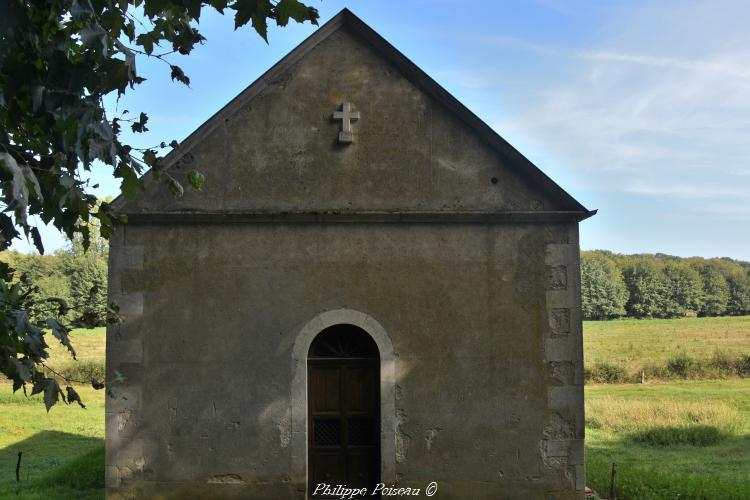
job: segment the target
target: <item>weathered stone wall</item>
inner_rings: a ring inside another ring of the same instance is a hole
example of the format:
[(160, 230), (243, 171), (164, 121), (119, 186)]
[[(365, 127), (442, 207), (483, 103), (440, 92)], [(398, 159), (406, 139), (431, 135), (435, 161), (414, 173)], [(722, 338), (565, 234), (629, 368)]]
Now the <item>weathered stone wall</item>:
[(293, 348), (302, 327), (323, 311), (346, 308), (367, 314), (381, 324), (393, 345), (395, 364), (394, 452), (382, 460), (394, 463), (395, 477), (401, 485), (420, 487), (437, 480), (439, 498), (583, 498), (583, 396), (577, 224), (242, 224), (129, 225), (118, 229), (110, 247), (110, 295), (119, 304), (126, 322), (108, 329), (107, 352), (108, 380), (114, 380), (115, 370), (123, 375), (122, 398), (107, 400), (107, 487), (111, 496), (304, 498), (305, 478), (293, 469), (292, 420)]

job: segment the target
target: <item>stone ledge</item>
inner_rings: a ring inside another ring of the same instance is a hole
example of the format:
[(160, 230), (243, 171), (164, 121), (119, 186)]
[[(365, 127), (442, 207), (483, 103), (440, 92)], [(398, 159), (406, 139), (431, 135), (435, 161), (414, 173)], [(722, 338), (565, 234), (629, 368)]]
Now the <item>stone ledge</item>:
[(135, 213), (128, 214), (128, 224), (157, 224), (161, 223), (176, 224), (230, 223), (464, 223), (485, 224), (500, 223), (569, 222), (580, 221), (594, 214), (586, 211), (522, 211), (500, 212), (382, 212), (349, 212), (332, 210), (316, 212), (201, 212), (196, 211)]

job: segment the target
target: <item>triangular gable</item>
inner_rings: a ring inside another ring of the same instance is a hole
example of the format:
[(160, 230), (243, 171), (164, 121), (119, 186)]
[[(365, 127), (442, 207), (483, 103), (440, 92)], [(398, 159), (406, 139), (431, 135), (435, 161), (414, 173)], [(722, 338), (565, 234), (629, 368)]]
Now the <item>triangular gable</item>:
[[(441, 210), (427, 203), (403, 209), (404, 212), (490, 212), (529, 212), (534, 211), (564, 213), (578, 220), (588, 217), (592, 214), (518, 151), (417, 66), (348, 9), (344, 9), (299, 45), (185, 139), (177, 150), (171, 152), (165, 159), (166, 169), (179, 168), (189, 169), (193, 153), (202, 147), (220, 149), (221, 145), (205, 143), (217, 142), (212, 137), (216, 136), (217, 130), (252, 106), (253, 100), (259, 97), (294, 67), (343, 28), (355, 38), (361, 41), (400, 73), (400, 75), (441, 107), (440, 113), (446, 114), (467, 128), (470, 133), (495, 153), (508, 171), (524, 180), (533, 192), (539, 193), (544, 201), (535, 201), (535, 208), (513, 205), (493, 207), (471, 206), (464, 211), (460, 201)], [(164, 200), (166, 193), (154, 194), (152, 175), (147, 173), (145, 179), (147, 193), (141, 193), (134, 202), (126, 202), (120, 197), (112, 205), (117, 212), (131, 214), (178, 212), (273, 212), (275, 207), (271, 204), (255, 207), (225, 206), (217, 201), (221, 199), (221, 193), (214, 193), (214, 199), (207, 199), (205, 203), (183, 203), (173, 200), (162, 203), (156, 199)], [(312, 206), (302, 203), (299, 212), (319, 210), (346, 211), (347, 206)], [(365, 211), (392, 211), (398, 208), (382, 205)], [(362, 212), (363, 208), (354, 206), (351, 211)], [(287, 213), (291, 207), (277, 207)], [(195, 193), (191, 198), (201, 197), (201, 193)], [(491, 182), (498, 183), (494, 176)], [(212, 164), (221, 162), (209, 160)], [(232, 182), (230, 178), (223, 182)]]

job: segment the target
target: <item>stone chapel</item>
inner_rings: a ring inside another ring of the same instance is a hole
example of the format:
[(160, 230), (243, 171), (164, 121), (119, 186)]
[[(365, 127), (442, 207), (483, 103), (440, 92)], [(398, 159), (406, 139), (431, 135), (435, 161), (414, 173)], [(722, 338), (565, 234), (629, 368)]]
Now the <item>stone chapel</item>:
[(107, 374), (121, 392), (106, 402), (106, 477), (108, 498), (219, 498), (278, 499), (339, 498), (349, 490), (368, 488), (367, 497), (430, 495), (440, 499), (583, 499), (584, 481), (584, 421), (578, 223), (592, 214), (412, 62), (347, 9), (341, 11), (196, 130), (167, 157), (167, 171), (180, 179), (195, 167), (207, 175), (203, 188), (176, 199), (146, 173), (145, 190), (134, 201), (116, 200), (113, 208), (129, 220), (117, 226), (110, 244), (109, 295), (125, 320), (107, 330)]

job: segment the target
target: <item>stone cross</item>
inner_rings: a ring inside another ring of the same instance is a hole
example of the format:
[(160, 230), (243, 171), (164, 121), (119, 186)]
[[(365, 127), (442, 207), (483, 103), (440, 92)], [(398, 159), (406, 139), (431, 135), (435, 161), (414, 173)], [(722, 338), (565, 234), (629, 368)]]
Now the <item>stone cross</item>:
[(341, 143), (350, 143), (353, 141), (353, 137), (351, 125), (351, 122), (359, 119), (360, 115), (359, 111), (351, 111), (351, 103), (345, 101), (342, 105), (342, 110), (333, 113), (333, 120), (342, 120), (342, 126), (337, 140)]

